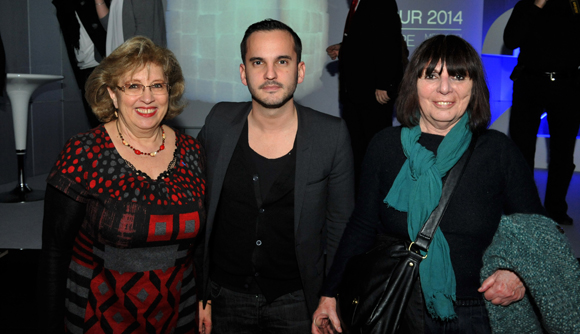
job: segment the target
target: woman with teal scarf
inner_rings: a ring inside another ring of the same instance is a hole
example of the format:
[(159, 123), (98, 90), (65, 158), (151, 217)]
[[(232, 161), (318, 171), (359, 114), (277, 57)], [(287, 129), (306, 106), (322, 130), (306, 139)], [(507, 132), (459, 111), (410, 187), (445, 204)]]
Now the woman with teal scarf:
[(507, 270), (498, 270), (480, 285), (479, 274), (482, 267), (482, 255), (491, 242), (502, 214), (521, 213), (533, 213), (544, 214), (532, 174), (515, 145), (502, 133), (487, 129), (490, 119), (489, 95), (481, 59), (471, 45), (459, 37), (439, 35), (427, 40), (417, 48), (406, 70), (400, 89), (397, 104), (397, 117), (402, 126), (385, 129), (375, 136), (366, 154), (355, 211), (346, 229), (321, 294), (320, 306), (314, 314), (313, 333), (324, 332), (319, 326), (327, 318), (336, 332), (342, 332), (336, 312), (336, 293), (348, 259), (371, 249), (378, 234), (413, 241), (430, 214), (438, 205), (447, 174), (468, 148), (472, 140), (476, 140), (476, 145), (462, 178), (456, 189), (430, 247), (428, 257), (420, 264), (420, 276), (399, 328), (399, 333), (491, 333), (484, 298), (498, 305), (508, 305), (523, 298), (526, 289), (516, 274)]

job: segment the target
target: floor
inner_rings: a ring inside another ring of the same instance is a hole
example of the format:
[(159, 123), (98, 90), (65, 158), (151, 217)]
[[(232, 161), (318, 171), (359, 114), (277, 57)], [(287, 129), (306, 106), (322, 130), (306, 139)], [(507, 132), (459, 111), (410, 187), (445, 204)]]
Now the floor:
[[(577, 258), (580, 258), (580, 173), (576, 172), (573, 176), (567, 195), (567, 202), (569, 206), (568, 211), (568, 215), (573, 218), (575, 224), (568, 226), (562, 226), (573, 250)], [(546, 186), (547, 174), (547, 170), (541, 169), (536, 169), (534, 175), (538, 190), (543, 203)]]
[[(20, 204), (0, 204), (0, 334), (28, 334), (37, 333), (38, 322), (30, 319), (39, 319), (36, 315), (36, 283), (40, 244), (42, 213), (42, 201)], [(580, 258), (580, 173), (575, 173), (568, 193), (569, 213), (576, 223), (571, 226), (563, 226), (576, 256)], [(547, 175), (546, 170), (536, 170), (535, 179), (542, 199), (544, 194)], [(45, 175), (29, 179), (29, 185), (35, 189), (43, 190)], [(0, 185), (0, 193), (12, 189), (14, 184)], [(21, 237), (26, 234), (26, 238)]]
[[(41, 242), (42, 217), (44, 200), (35, 202), (8, 204), (0, 202), (0, 334), (32, 334), (40, 333), (37, 320), (36, 291), (37, 271)], [(46, 187), (45, 183), (46, 175), (28, 178), (27, 183), (34, 191), (43, 193)], [(10, 184), (0, 185), (0, 194), (10, 191), (16, 186), (16, 182)]]
[(9, 250), (7, 253), (0, 251), (0, 255), (5, 254), (0, 259), (0, 333), (5, 334), (34, 334), (41, 333), (38, 329), (38, 318), (36, 308), (36, 285), (39, 250)]

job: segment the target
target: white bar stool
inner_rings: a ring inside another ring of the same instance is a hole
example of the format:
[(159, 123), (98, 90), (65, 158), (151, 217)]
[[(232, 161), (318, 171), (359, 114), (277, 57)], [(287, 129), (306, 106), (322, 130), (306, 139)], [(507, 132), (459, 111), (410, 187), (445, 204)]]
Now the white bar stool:
[(27, 185), (24, 170), (24, 157), (26, 153), (27, 128), (28, 114), (28, 106), (31, 95), (37, 88), (47, 83), (63, 79), (64, 77), (60, 75), (30, 74), (21, 74), (7, 73), (6, 90), (11, 101), (16, 151), (18, 166), (18, 183), (16, 188), (9, 192), (0, 194), (0, 203), (14, 203), (35, 201), (44, 199), (44, 193), (38, 191), (34, 191)]

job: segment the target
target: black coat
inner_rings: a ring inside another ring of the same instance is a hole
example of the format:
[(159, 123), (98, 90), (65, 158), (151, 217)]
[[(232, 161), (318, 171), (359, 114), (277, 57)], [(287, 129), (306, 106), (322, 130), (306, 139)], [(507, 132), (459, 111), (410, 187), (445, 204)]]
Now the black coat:
[(403, 61), (405, 45), (402, 39), (400, 18), (398, 14), (398, 8), (395, 0), (362, 0), (359, 5), (348, 27), (348, 34), (343, 37), (339, 54), (340, 85), (341, 97), (346, 93), (350, 96), (356, 96), (357, 100), (361, 98), (375, 100), (375, 89), (387, 90), (389, 97), (395, 97), (404, 71)]

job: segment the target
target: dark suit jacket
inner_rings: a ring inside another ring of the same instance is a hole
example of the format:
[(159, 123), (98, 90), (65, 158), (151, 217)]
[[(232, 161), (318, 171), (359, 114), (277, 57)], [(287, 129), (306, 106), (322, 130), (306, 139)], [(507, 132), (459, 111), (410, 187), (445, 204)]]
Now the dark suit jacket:
[(343, 37), (339, 54), (340, 86), (341, 98), (348, 97), (358, 99), (366, 99), (375, 100), (375, 90), (379, 89), (388, 91), (389, 97), (395, 97), (404, 70), (402, 60), (403, 49), (401, 30), (401, 24), (396, 0), (361, 0), (348, 29), (348, 35)]
[[(343, 120), (296, 104), (298, 115), (298, 129), (296, 137), (296, 164), (294, 210), (295, 217), (294, 226), (297, 261), (309, 311), (313, 313), (318, 305), (319, 291), (322, 285), (323, 279), (330, 266), (344, 229), (354, 207), (354, 177), (351, 146), (347, 129)], [(207, 156), (207, 179), (206, 198), (207, 218), (203, 255), (200, 251), (197, 257), (198, 281), (202, 283), (198, 288), (206, 301), (209, 294), (208, 282), (209, 270), (208, 246), (224, 179), (231, 158), (251, 108), (251, 102), (242, 103), (217, 103), (208, 116), (198, 138), (204, 146)], [(203, 279), (199, 280), (200, 272)]]

